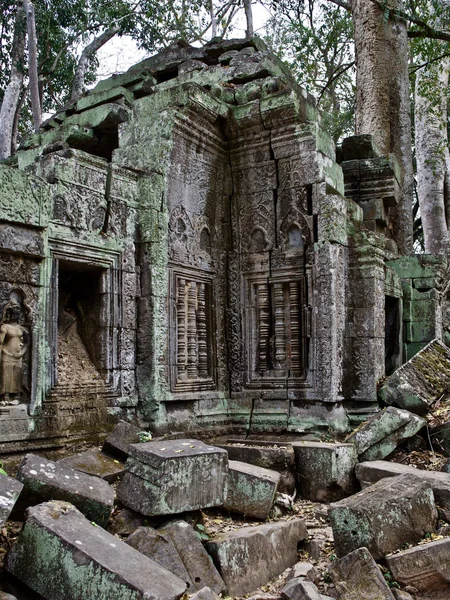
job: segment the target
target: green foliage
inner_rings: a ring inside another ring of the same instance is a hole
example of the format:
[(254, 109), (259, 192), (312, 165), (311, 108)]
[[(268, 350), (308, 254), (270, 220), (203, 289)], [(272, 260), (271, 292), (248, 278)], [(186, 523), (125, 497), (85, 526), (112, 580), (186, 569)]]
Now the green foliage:
[(322, 124), (335, 141), (352, 132), (353, 124), (355, 88), (354, 83), (354, 48), (352, 19), (348, 11), (325, 0), (271, 0), (270, 5), (274, 15), (268, 26), (267, 41), (283, 60), (289, 64), (300, 84), (316, 97), (322, 114)]
[(152, 440), (152, 436), (151, 432), (145, 431), (141, 431), (137, 433), (140, 443), (143, 443), (148, 442)]
[(4, 463), (0, 462), (0, 474), (5, 475), (7, 475), (7, 473), (3, 468), (3, 464)]

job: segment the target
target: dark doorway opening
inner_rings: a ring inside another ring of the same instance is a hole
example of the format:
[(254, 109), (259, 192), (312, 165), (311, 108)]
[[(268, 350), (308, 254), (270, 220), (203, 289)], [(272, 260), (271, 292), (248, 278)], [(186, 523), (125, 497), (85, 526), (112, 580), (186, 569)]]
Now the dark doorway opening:
[(401, 355), (401, 320), (400, 299), (389, 296), (385, 296), (385, 371), (386, 375), (390, 375), (402, 364)]

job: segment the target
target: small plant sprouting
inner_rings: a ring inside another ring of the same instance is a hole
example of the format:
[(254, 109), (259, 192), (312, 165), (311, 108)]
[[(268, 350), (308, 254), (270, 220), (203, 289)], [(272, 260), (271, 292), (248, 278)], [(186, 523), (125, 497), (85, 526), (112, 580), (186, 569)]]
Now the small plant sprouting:
[(143, 443), (148, 442), (152, 440), (152, 433), (148, 431), (141, 431), (137, 433), (140, 443)]

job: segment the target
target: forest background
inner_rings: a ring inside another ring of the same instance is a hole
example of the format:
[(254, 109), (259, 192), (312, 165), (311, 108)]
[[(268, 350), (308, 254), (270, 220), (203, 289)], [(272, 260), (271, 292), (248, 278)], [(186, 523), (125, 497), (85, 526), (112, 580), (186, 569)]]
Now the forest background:
[[(102, 66), (98, 53), (112, 40), (130, 40), (140, 54), (136, 59), (153, 54), (180, 39), (195, 45), (204, 44), (213, 38), (250, 37), (256, 33), (288, 64), (299, 84), (316, 97), (323, 126), (338, 145), (345, 136), (370, 132), (381, 153), (394, 153), (400, 162), (403, 191), (394, 222), (395, 234), (401, 253), (408, 254), (417, 251), (446, 255), (449, 247), (450, 202), (450, 163), (448, 121), (450, 54), (450, 0), (265, 0), (255, 3), (250, 0), (124, 0), (16, 0), (0, 0), (0, 159), (8, 159), (28, 133), (39, 129), (44, 115), (50, 113), (82, 94), (95, 81)], [(261, 13), (266, 19), (261, 27)]]

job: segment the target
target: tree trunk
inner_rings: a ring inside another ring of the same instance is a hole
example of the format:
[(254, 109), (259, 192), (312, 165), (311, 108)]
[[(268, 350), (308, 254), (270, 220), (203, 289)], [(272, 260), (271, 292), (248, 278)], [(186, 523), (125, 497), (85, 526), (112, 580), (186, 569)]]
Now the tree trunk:
[[(446, 254), (449, 240), (448, 225), (448, 167), (450, 160), (448, 145), (447, 124), (447, 91), (449, 80), (450, 61), (446, 59), (442, 65), (422, 68), (417, 72), (415, 96), (415, 134), (417, 165), (417, 185), (426, 252), (434, 254)], [(433, 90), (430, 98), (430, 84)]]
[(244, 0), (244, 7), (246, 19), (247, 28), (246, 31), (246, 39), (250, 39), (254, 34), (253, 22), (252, 5), (252, 1), (250, 0)]
[[(356, 78), (357, 89), (356, 106), (356, 134), (372, 134), (376, 143), (383, 154), (394, 153), (400, 163), (402, 174), (402, 196), (393, 216), (394, 236), (401, 253), (410, 255), (413, 250), (412, 201), (414, 183), (411, 142), (411, 128), (408, 63), (409, 52), (406, 23), (389, 17), (371, 0), (352, 0), (352, 14), (355, 32), (356, 60), (357, 73)], [(392, 9), (403, 9), (402, 0), (392, 0)]]
[(11, 56), (11, 73), (10, 80), (6, 88), (0, 110), (0, 159), (6, 158), (11, 155), (12, 145), (12, 140), (16, 110), (20, 98), (20, 94), (23, 86), (23, 65), (25, 45), (25, 35), (26, 25), (24, 8), (21, 0), (18, 0), (14, 34)]
[(84, 90), (84, 80), (90, 62), (97, 51), (106, 43), (116, 35), (119, 30), (119, 26), (114, 26), (109, 28), (104, 32), (93, 40), (89, 45), (85, 47), (81, 55), (76, 69), (72, 86), (71, 99), (73, 99), (81, 95)]
[(28, 0), (23, 0), (26, 15), (28, 39), (28, 59), (31, 103), (32, 109), (34, 129), (37, 133), (42, 121), (42, 115), (41, 102), (39, 88), (38, 69), (37, 48), (35, 18), (34, 5)]
[(211, 35), (212, 39), (216, 37), (217, 35), (217, 21), (214, 8), (214, 0), (210, 0), (210, 8), (211, 28)]

